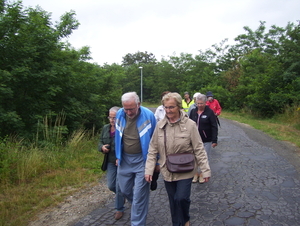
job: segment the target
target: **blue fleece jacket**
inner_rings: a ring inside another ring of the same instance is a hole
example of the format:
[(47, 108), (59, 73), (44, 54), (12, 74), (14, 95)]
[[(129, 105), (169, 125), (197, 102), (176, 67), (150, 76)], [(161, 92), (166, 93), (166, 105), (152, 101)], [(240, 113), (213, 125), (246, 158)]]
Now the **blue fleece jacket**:
[[(137, 120), (137, 127), (140, 139), (140, 140), (144, 161), (146, 161), (150, 141), (156, 125), (156, 120), (154, 114), (148, 109), (144, 107), (140, 106), (140, 113)], [(116, 117), (116, 121), (115, 146), (116, 157), (119, 161), (119, 164), (121, 164), (123, 147), (122, 136), (123, 136), (123, 132), (126, 126), (126, 115), (122, 107), (117, 113)]]

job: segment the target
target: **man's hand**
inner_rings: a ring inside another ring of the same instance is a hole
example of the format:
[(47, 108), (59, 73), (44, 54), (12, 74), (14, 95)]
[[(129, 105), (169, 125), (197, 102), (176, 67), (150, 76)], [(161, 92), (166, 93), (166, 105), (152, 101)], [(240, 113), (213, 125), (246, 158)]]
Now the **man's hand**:
[(207, 178), (203, 178), (205, 183), (209, 181), (210, 177), (205, 177)]

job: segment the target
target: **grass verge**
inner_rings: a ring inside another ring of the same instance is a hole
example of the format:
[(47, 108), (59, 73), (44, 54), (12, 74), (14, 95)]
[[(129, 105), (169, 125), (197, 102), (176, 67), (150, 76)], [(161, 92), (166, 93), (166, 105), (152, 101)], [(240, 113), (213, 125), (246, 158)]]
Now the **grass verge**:
[(295, 145), (300, 149), (300, 130), (298, 129), (299, 125), (298, 117), (294, 117), (294, 120), (292, 119), (293, 117), (285, 117), (282, 115), (267, 119), (260, 119), (248, 114), (224, 111), (223, 109), (221, 117), (232, 120), (247, 124), (254, 128), (262, 131), (269, 135), (275, 139), (283, 141), (287, 141)]
[(156, 108), (160, 105), (161, 105), (161, 103), (157, 103), (143, 102), (142, 105), (143, 106), (145, 107)]

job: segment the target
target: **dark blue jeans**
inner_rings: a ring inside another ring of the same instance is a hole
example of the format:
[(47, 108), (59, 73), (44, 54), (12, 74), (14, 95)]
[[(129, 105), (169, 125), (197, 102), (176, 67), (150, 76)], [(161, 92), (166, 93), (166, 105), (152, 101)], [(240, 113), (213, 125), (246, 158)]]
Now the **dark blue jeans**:
[(115, 201), (115, 210), (123, 212), (124, 210), (124, 201), (125, 199), (123, 195), (120, 190), (118, 182), (117, 173), (117, 166), (113, 163), (109, 162), (107, 168), (107, 175), (106, 173), (107, 179), (107, 185), (110, 191), (114, 192), (116, 194)]
[(186, 222), (190, 220), (189, 209), (190, 211), (190, 202), (191, 204), (190, 198), (191, 190), (192, 178), (188, 179), (170, 182), (164, 181), (169, 200), (171, 214), (172, 220), (172, 225), (175, 226), (184, 226)]

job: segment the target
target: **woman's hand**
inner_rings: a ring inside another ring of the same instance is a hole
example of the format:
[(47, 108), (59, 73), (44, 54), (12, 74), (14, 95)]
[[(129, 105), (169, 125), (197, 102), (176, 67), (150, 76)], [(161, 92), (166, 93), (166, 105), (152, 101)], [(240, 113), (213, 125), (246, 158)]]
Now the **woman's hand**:
[(108, 153), (110, 149), (106, 148), (107, 145), (110, 145), (108, 144), (106, 144), (102, 146), (102, 152), (104, 153)]
[(145, 180), (150, 183), (152, 180), (152, 175), (146, 175), (145, 173)]

